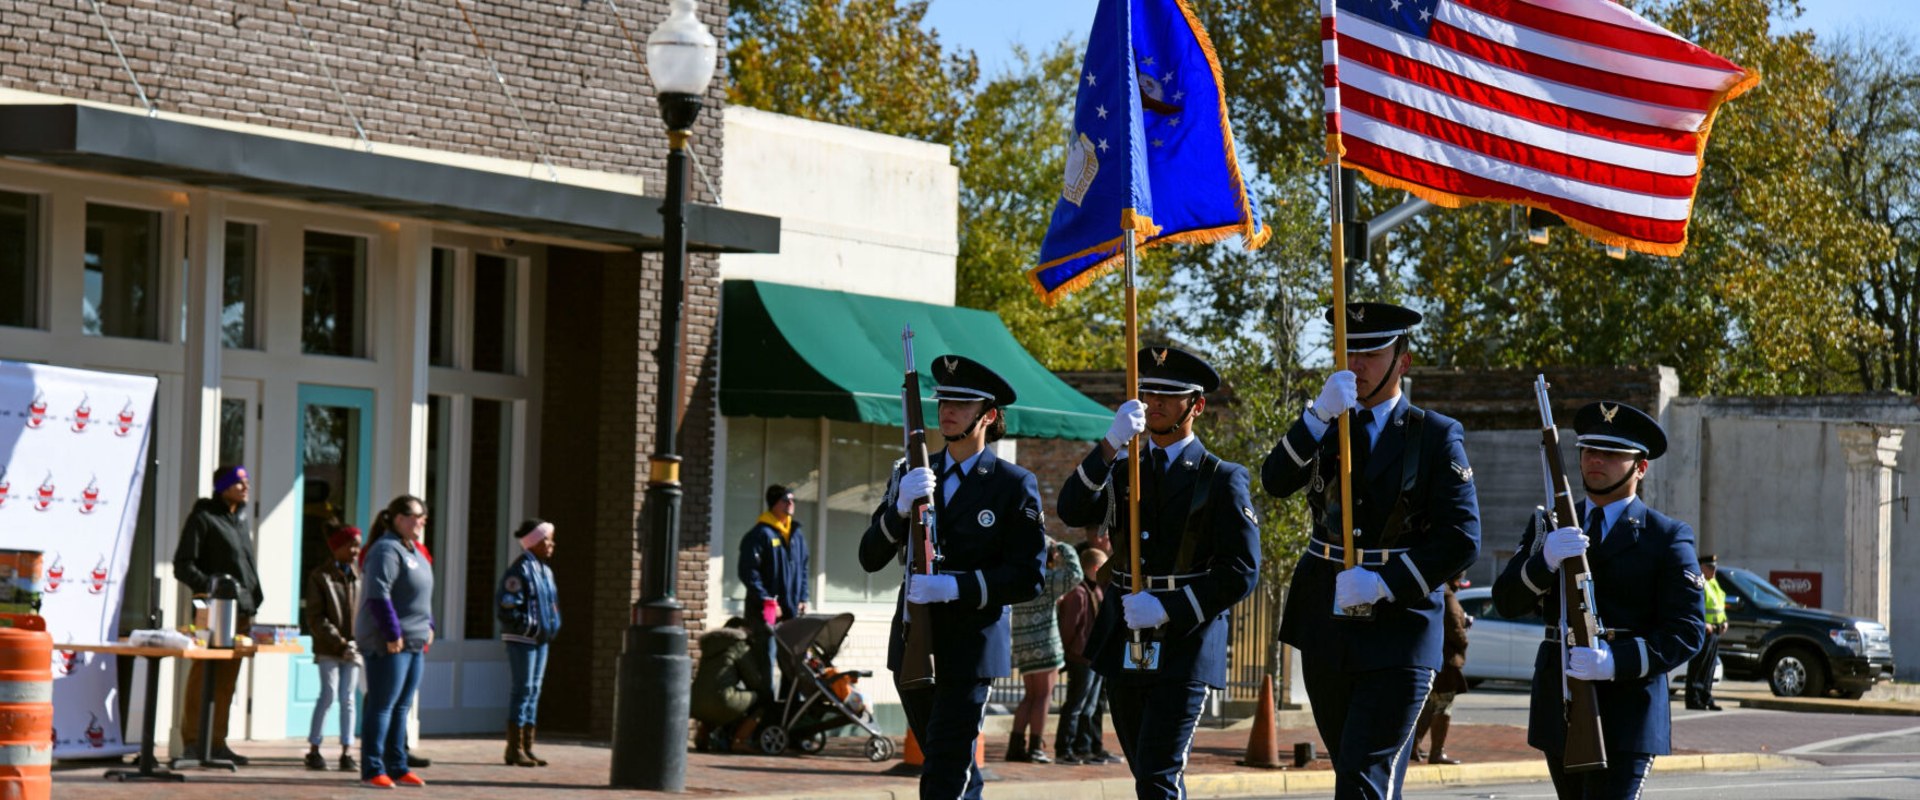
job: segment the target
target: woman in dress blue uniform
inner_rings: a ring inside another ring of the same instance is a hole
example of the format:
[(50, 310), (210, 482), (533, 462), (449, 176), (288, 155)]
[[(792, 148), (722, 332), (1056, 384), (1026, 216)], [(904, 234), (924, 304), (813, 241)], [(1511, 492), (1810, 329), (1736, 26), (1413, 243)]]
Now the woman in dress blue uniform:
[[(1571, 800), (1639, 797), (1654, 756), (1671, 753), (1668, 672), (1692, 657), (1703, 643), (1703, 579), (1698, 571), (1694, 533), (1688, 525), (1649, 508), (1636, 494), (1651, 461), (1666, 452), (1667, 440), (1657, 421), (1626, 404), (1600, 402), (1580, 408), (1574, 420), (1586, 499), (1577, 508), (1584, 523), (1545, 532), (1537, 513), (1522, 536), (1519, 547), (1495, 583), (1493, 593), (1500, 615), (1517, 618), (1536, 611), (1553, 622), (1537, 653), (1532, 690), (1528, 743), (1544, 752), (1559, 797)], [(1608, 769), (1572, 774), (1562, 770), (1565, 732), (1559, 617), (1560, 562), (1586, 552), (1602, 637), (1594, 648), (1572, 647), (1567, 654), (1566, 676), (1596, 682)]]
[(918, 497), (933, 498), (938, 575), (912, 575), (897, 599), (889, 644), (888, 667), (898, 676), (905, 646), (904, 602), (931, 605), (936, 683), (931, 688), (901, 689), (901, 702), (925, 758), (919, 789), (923, 800), (980, 799), (982, 778), (973, 759), (991, 679), (1011, 674), (1010, 604), (1034, 598), (1041, 590), (1045, 540), (1042, 506), (1035, 477), (1021, 466), (999, 459), (986, 445), (1005, 436), (1004, 408), (1016, 402), (1014, 390), (992, 370), (963, 356), (949, 355), (933, 359), (939, 430), (947, 448), (929, 458), (929, 467), (906, 470), (898, 463), (886, 497), (874, 514), (858, 549), (862, 566), (869, 572), (901, 568), (909, 527), (906, 515)]
[[(1301, 651), (1304, 681), (1319, 732), (1333, 759), (1337, 798), (1399, 798), (1417, 720), (1443, 658), (1444, 586), (1474, 562), (1479, 550), (1479, 511), (1461, 425), (1449, 417), (1412, 406), (1401, 394), (1400, 379), (1410, 365), (1408, 335), (1422, 318), (1416, 311), (1384, 303), (1350, 303), (1346, 310), (1350, 369), (1330, 374), (1322, 391), (1269, 454), (1262, 467), (1263, 486), (1278, 498), (1306, 489), (1315, 524), (1307, 550), (1294, 569), (1279, 638)], [(1336, 416), (1352, 409), (1352, 486), (1356, 567), (1344, 568)], [(1371, 620), (1335, 619), (1335, 608), (1372, 604)]]
[[(1207, 688), (1224, 688), (1229, 609), (1252, 592), (1260, 564), (1259, 532), (1249, 499), (1249, 470), (1208, 453), (1193, 432), (1194, 421), (1205, 408), (1205, 394), (1217, 390), (1222, 382), (1213, 368), (1198, 357), (1172, 348), (1147, 348), (1138, 353), (1139, 399), (1122, 404), (1107, 435), (1064, 482), (1057, 505), (1061, 522), (1078, 528), (1104, 523), (1114, 504), (1112, 576), (1085, 653), (1107, 684), (1112, 724), (1131, 768), (1139, 799), (1185, 797), (1184, 769)], [(1124, 447), (1143, 430), (1150, 434), (1141, 462), (1141, 579), (1131, 575), (1127, 470), (1120, 466)], [(1146, 631), (1157, 649), (1157, 662), (1141, 667), (1131, 658), (1131, 631)], [(1147, 591), (1132, 592), (1138, 579)]]

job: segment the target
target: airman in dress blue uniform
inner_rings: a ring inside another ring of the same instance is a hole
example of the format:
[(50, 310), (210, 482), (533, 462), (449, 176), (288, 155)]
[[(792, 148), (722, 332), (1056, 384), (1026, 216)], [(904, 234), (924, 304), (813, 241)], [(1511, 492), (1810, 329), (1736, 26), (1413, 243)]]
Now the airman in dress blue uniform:
[[(1304, 681), (1319, 732), (1334, 763), (1337, 799), (1400, 797), (1416, 722), (1443, 659), (1444, 586), (1474, 562), (1479, 550), (1480, 527), (1477, 496), (1458, 421), (1412, 406), (1401, 394), (1400, 379), (1410, 365), (1408, 335), (1422, 318), (1416, 311), (1384, 303), (1350, 303), (1346, 309), (1350, 369), (1331, 373), (1321, 392), (1268, 455), (1262, 467), (1263, 486), (1279, 498), (1305, 490), (1315, 522), (1307, 550), (1294, 569), (1279, 636), (1301, 652)], [(1336, 417), (1353, 410), (1351, 473), (1356, 567), (1344, 568)], [(1372, 615), (1364, 620), (1335, 618), (1335, 610), (1371, 604)]]
[[(1626, 404), (1601, 402), (1582, 407), (1575, 416), (1580, 472), (1588, 498), (1577, 506), (1585, 525), (1544, 531), (1543, 516), (1536, 514), (1492, 590), (1500, 614), (1516, 618), (1537, 611), (1548, 620), (1547, 638), (1538, 649), (1532, 686), (1528, 743), (1544, 752), (1558, 795), (1562, 800), (1639, 798), (1654, 756), (1671, 753), (1668, 672), (1693, 657), (1703, 643), (1703, 579), (1698, 570), (1694, 533), (1688, 525), (1649, 508), (1636, 494), (1650, 463), (1668, 448), (1663, 430), (1649, 415)], [(1595, 648), (1566, 648), (1564, 675), (1595, 682), (1608, 764), (1606, 769), (1572, 774), (1562, 770), (1566, 725), (1563, 696), (1559, 564), (1581, 553), (1587, 553), (1601, 638)]]
[(902, 567), (908, 535), (907, 511), (918, 497), (933, 497), (937, 575), (913, 575), (898, 594), (889, 643), (888, 666), (898, 676), (905, 646), (904, 603), (931, 604), (935, 682), (931, 688), (902, 689), (899, 696), (925, 759), (919, 786), (922, 800), (980, 800), (982, 778), (973, 759), (991, 679), (1011, 674), (1010, 605), (1036, 597), (1042, 588), (1045, 538), (1042, 506), (1035, 477), (1026, 469), (997, 457), (986, 445), (1005, 436), (1004, 408), (1017, 400), (1013, 389), (989, 368), (962, 356), (948, 355), (933, 360), (939, 430), (947, 448), (929, 458), (929, 467), (907, 470), (897, 463), (886, 498), (876, 510), (858, 548), (861, 565), (869, 572)]
[[(1111, 536), (1115, 549), (1110, 580), (1085, 653), (1107, 684), (1113, 726), (1131, 768), (1138, 798), (1174, 800), (1185, 796), (1184, 770), (1207, 688), (1224, 688), (1229, 630), (1227, 611), (1252, 591), (1260, 564), (1258, 525), (1249, 499), (1249, 470), (1208, 453), (1193, 431), (1194, 420), (1205, 408), (1205, 394), (1217, 390), (1222, 382), (1213, 368), (1200, 358), (1173, 348), (1148, 348), (1138, 353), (1140, 400), (1128, 400), (1119, 408), (1108, 434), (1065, 481), (1057, 500), (1060, 521), (1075, 528), (1101, 525), (1114, 507)], [(1141, 577), (1130, 574), (1131, 533), (1127, 510), (1129, 488), (1123, 448), (1144, 430), (1148, 433), (1141, 465)], [(1142, 664), (1133, 655), (1132, 631), (1142, 631), (1155, 657)]]

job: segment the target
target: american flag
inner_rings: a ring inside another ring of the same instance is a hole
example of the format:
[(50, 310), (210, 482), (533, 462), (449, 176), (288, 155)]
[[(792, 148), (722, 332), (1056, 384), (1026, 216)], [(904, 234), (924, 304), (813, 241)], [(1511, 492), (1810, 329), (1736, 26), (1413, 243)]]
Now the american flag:
[(1759, 76), (1648, 21), (1612, 0), (1321, 0), (1327, 134), (1336, 138), (1346, 164), (1373, 180), (1448, 207), (1484, 200), (1516, 203), (1557, 213), (1571, 226), (1604, 243), (1659, 255), (1680, 254), (1711, 123), (1719, 105), (1758, 83)]

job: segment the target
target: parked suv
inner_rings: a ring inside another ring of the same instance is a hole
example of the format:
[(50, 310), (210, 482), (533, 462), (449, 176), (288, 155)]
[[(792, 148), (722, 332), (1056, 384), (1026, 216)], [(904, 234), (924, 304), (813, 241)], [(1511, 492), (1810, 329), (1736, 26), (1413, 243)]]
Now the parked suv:
[(1894, 669), (1889, 632), (1880, 622), (1802, 606), (1752, 571), (1722, 566), (1715, 577), (1726, 593), (1729, 628), (1719, 641), (1719, 656), (1729, 679), (1767, 681), (1775, 695), (1786, 697), (1824, 697), (1831, 691), (1849, 699), (1858, 699), (1879, 681), (1892, 680)]

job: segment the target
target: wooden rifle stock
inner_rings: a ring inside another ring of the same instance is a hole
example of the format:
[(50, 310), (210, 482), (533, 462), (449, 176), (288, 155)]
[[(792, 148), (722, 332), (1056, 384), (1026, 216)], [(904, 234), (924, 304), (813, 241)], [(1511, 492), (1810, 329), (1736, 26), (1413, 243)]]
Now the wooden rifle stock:
[[(1562, 561), (1559, 566), (1561, 611), (1560, 627), (1563, 692), (1566, 726), (1563, 768), (1569, 773), (1606, 769), (1607, 762), (1596, 688), (1591, 682), (1567, 677), (1564, 671), (1569, 647), (1594, 647), (1600, 633), (1589, 566), (1585, 553)], [(1542, 421), (1542, 453), (1549, 498), (1544, 527), (1538, 534), (1541, 538), (1557, 527), (1580, 524), (1561, 456), (1558, 431), (1553, 421), (1544, 374), (1538, 376), (1535, 385)]]
[[(904, 601), (906, 609), (906, 638), (901, 669), (895, 680), (900, 689), (930, 688), (936, 683), (933, 650), (932, 610), (928, 605)], [(902, 338), (905, 355), (905, 374), (902, 393), (907, 469), (926, 468), (929, 464), (919, 379), (913, 356), (911, 326), (903, 330)], [(934, 511), (928, 497), (917, 498), (909, 511), (906, 574), (933, 575), (937, 556), (933, 543)]]

